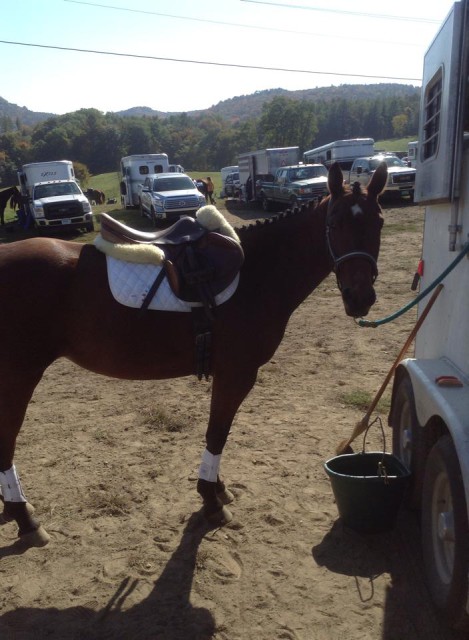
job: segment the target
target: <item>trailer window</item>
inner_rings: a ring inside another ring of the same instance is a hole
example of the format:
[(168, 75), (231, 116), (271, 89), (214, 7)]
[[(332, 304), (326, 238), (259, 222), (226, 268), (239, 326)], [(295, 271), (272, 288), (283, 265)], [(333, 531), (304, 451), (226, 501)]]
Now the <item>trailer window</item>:
[(155, 174), (162, 173), (164, 172), (163, 167), (162, 165), (155, 165), (154, 168), (154, 172)]
[(442, 87), (442, 83), (443, 77), (442, 68), (440, 68), (427, 87), (425, 94), (424, 119), (422, 149), (422, 159), (425, 160), (436, 155), (438, 147), (440, 131), (440, 126)]
[(139, 166), (139, 174), (144, 175), (146, 175), (150, 173), (149, 171), (149, 167), (145, 165), (141, 166)]

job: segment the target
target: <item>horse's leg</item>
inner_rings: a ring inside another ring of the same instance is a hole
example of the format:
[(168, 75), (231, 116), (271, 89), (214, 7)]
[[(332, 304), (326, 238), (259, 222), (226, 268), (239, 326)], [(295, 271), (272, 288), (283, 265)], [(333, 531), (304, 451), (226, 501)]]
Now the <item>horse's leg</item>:
[(220, 480), (219, 471), (221, 456), (224, 447), (234, 418), (239, 407), (254, 385), (257, 375), (257, 369), (253, 371), (228, 371), (215, 374), (213, 381), (210, 414), (208, 428), (206, 434), (206, 448), (202, 456), (202, 460), (199, 470), (197, 489), (203, 500), (205, 517), (213, 524), (222, 525), (232, 520), (232, 515), (225, 505), (233, 500), (232, 494), (225, 487), (224, 483)]
[(1, 375), (2, 383), (0, 387), (0, 488), (4, 505), (3, 520), (8, 521), (15, 520), (18, 526), (18, 534), (22, 542), (30, 546), (44, 546), (49, 540), (49, 536), (33, 516), (34, 510), (27, 501), (22, 489), (13, 461), (17, 436), (23, 422), (27, 407), (36, 386), (42, 376), (42, 371), (39, 375), (33, 375), (17, 376), (13, 373)]

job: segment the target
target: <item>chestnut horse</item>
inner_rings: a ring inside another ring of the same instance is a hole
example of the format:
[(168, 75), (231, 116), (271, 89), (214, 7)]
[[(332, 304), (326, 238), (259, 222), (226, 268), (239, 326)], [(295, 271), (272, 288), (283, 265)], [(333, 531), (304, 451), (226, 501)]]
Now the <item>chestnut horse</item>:
[(21, 205), (22, 201), (21, 195), (17, 187), (15, 186), (4, 190), (0, 192), (0, 223), (3, 227), (4, 223), (4, 215), (5, 209), (9, 201), (10, 208), (15, 209)]
[[(34, 510), (25, 497), (14, 464), (15, 443), (33, 392), (48, 366), (62, 356), (93, 372), (122, 379), (163, 379), (192, 375), (195, 371), (193, 323), (189, 313), (135, 309), (116, 303), (109, 288), (105, 255), (92, 245), (51, 238), (32, 238), (0, 246), (0, 335), (9, 337), (0, 342), (0, 483), (4, 504), (3, 519), (16, 521), (20, 538), (28, 547), (47, 544), (48, 536), (33, 514)], [(375, 301), (374, 281), (376, 277), (382, 219), (378, 198), (386, 183), (387, 171), (385, 163), (376, 170), (365, 192), (356, 183), (351, 191), (345, 187), (340, 167), (336, 163), (329, 171), (329, 194), (322, 202), (237, 230), (244, 253), (238, 287), (231, 298), (216, 308), (213, 319), (210, 370), (213, 379), (210, 412), (197, 489), (202, 498), (204, 515), (214, 524), (221, 525), (230, 520), (231, 515), (226, 506), (234, 498), (219, 477), (220, 458), (235, 414), (255, 383), (259, 367), (270, 360), (282, 340), (291, 314), (331, 272), (335, 273), (347, 315), (354, 318), (366, 315)]]

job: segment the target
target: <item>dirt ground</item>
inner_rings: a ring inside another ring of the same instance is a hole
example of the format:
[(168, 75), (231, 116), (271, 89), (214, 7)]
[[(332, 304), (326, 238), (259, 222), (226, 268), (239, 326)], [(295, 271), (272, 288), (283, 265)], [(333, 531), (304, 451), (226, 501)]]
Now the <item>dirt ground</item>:
[[(130, 382), (99, 377), (61, 360), (52, 366), (38, 386), (19, 437), (15, 461), (27, 496), (52, 539), (47, 547), (24, 550), (16, 544), (16, 527), (11, 523), (0, 526), (0, 640), (211, 640), (449, 640), (455, 638), (440, 622), (432, 606), (423, 578), (417, 523), (411, 515), (402, 512), (392, 532), (362, 536), (342, 526), (323, 464), (366, 412), (351, 401), (358, 391), (375, 395), (415, 322), (415, 311), (377, 329), (359, 328), (345, 313), (332, 276), (296, 311), (276, 356), (260, 372), (257, 384), (237, 414), (222, 461), (222, 473), (237, 500), (230, 507), (235, 519), (222, 529), (208, 529), (201, 519), (196, 482), (208, 413), (211, 383), (190, 378), (160, 382)], [(384, 202), (385, 226), (379, 263), (378, 300), (369, 317), (377, 320), (400, 308), (414, 296), (409, 287), (421, 252), (423, 208)], [(244, 224), (261, 213), (245, 211), (235, 201), (217, 204), (231, 222)], [(368, 433), (367, 449), (382, 447), (378, 428)]]

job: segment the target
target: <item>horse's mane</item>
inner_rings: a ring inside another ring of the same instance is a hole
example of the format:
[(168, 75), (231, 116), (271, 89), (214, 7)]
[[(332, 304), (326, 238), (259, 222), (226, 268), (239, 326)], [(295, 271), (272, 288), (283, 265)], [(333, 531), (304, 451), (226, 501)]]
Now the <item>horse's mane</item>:
[(242, 244), (251, 240), (251, 238), (255, 240), (261, 234), (263, 238), (267, 235), (283, 233), (286, 226), (303, 222), (307, 218), (309, 218), (313, 211), (316, 211), (320, 203), (315, 203), (313, 206), (309, 205), (303, 205), (299, 208), (285, 210), (265, 219), (255, 221), (247, 225), (235, 228)]
[[(301, 222), (319, 208), (323, 201), (330, 196), (325, 196), (322, 200), (309, 203), (309, 205), (303, 205), (299, 208), (291, 209), (286, 210), (266, 219), (256, 221), (250, 224), (235, 228), (242, 244), (250, 240), (251, 237), (257, 238), (259, 234), (265, 235), (271, 233), (278, 233), (282, 232), (285, 225), (289, 225), (295, 222)], [(350, 185), (343, 185), (343, 195), (351, 194), (355, 196), (366, 194), (367, 190), (357, 181)]]

